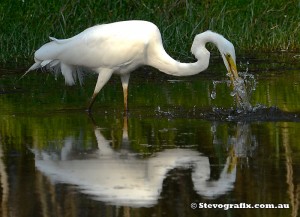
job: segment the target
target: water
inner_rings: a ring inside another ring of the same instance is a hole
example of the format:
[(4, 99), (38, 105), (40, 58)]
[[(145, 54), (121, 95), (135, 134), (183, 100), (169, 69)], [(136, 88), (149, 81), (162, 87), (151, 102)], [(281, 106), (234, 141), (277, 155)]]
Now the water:
[[(253, 74), (249, 73), (248, 72), (248, 68), (246, 68), (246, 71), (238, 73), (239, 77), (235, 79), (231, 73), (227, 73), (227, 76), (231, 79), (229, 80), (213, 81), (213, 89), (211, 92), (210, 96), (212, 99), (216, 99), (217, 95), (216, 89), (218, 84), (227, 84), (228, 88), (230, 85), (232, 89), (230, 95), (236, 99), (236, 104), (238, 108), (244, 111), (250, 111), (253, 109), (251, 103), (250, 104), (252, 94), (256, 87), (256, 80)], [(249, 64), (247, 61), (247, 65)]]
[[(251, 94), (247, 93), (252, 106), (251, 110), (239, 108), (235, 97), (227, 83), (228, 78), (223, 72), (224, 65), (211, 65), (208, 72), (191, 77), (177, 79), (143, 68), (132, 75), (129, 92), (129, 101), (130, 111), (127, 118), (123, 116), (122, 88), (118, 77), (114, 77), (103, 90), (96, 101), (93, 116), (87, 115), (84, 110), (95, 84), (95, 78), (91, 76), (86, 78), (84, 87), (65, 87), (62, 79), (43, 74), (33, 73), (17, 81), (24, 71), (1, 71), (0, 84), (0, 138), (1, 216), (229, 216), (299, 216), (299, 172), (300, 154), (299, 143), (300, 139), (299, 110), (299, 66), (289, 67), (290, 58), (286, 60), (281, 56), (275, 56), (271, 63), (261, 57), (257, 59), (249, 57), (240, 59), (247, 64), (244, 69), (241, 64), (240, 72), (246, 72), (245, 82), (254, 82), (250, 75), (254, 76), (255, 84)], [(272, 208), (246, 209), (198, 208), (210, 204), (241, 204), (287, 204), (289, 208), (276, 209)], [(210, 95), (215, 91), (216, 95), (213, 100)]]

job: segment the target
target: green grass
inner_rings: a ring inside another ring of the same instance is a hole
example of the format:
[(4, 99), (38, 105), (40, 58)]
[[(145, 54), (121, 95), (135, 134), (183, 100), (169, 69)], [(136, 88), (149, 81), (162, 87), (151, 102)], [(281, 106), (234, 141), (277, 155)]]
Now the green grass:
[(10, 63), (22, 65), (32, 61), (32, 57), (35, 50), (48, 41), (48, 36), (53, 36), (59, 38), (64, 38), (72, 36), (93, 25), (131, 19), (139, 19), (152, 21), (161, 29), (166, 50), (177, 59), (187, 59), (190, 55), (190, 47), (195, 35), (208, 29), (218, 32), (233, 42), (238, 52), (249, 52), (261, 50), (266, 51), (300, 51), (300, 1), (292, 0), (288, 1), (274, 0), (259, 1), (255, 0), (246, 1), (242, 0), (215, 1), (181, 0), (154, 0), (150, 1), (142, 0), (120, 0), (116, 1), (104, 0), (89, 0), (85, 1), (73, 0), (64, 1), (60, 0), (20, 0), (16, 1), (4, 0), (0, 3), (0, 64)]

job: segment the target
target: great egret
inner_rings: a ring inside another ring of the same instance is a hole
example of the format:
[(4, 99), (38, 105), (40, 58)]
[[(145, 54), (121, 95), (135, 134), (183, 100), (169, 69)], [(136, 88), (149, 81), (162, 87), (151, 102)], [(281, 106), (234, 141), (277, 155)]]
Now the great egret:
[(77, 66), (89, 68), (99, 74), (95, 88), (88, 109), (90, 111), (97, 95), (102, 88), (108, 81), (113, 73), (120, 74), (123, 89), (124, 99), (124, 107), (127, 111), (128, 85), (130, 76), (130, 72), (142, 65), (149, 65), (167, 74), (177, 76), (185, 76), (194, 75), (206, 69), (209, 64), (210, 52), (206, 49), (205, 44), (210, 42), (216, 45), (220, 52), (228, 72), (232, 74), (231, 78), (232, 82), (237, 76), (235, 49), (231, 42), (226, 39), (221, 35), (210, 31), (206, 31), (195, 36), (191, 49), (192, 54), (196, 57), (198, 61), (193, 63), (180, 63), (169, 56), (164, 49), (160, 32), (157, 26), (151, 22), (145, 21), (131, 20), (93, 26), (87, 29), (71, 38), (65, 39), (58, 39), (50, 37), (51, 42), (48, 42), (36, 51), (34, 56), (35, 62), (27, 71), (24, 75), (30, 71), (42, 67), (47, 66), (51, 68), (59, 66), (64, 77), (66, 84), (71, 85), (75, 84), (76, 78), (80, 78), (80, 72), (75, 70)]

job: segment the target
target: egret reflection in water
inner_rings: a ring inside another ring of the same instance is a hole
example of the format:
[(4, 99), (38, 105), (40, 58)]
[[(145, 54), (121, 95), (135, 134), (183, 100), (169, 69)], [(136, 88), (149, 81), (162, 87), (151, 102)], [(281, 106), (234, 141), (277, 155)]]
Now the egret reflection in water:
[[(218, 180), (210, 180), (210, 166), (209, 158), (194, 150), (190, 149), (166, 149), (147, 158), (142, 158), (138, 155), (129, 151), (116, 151), (110, 145), (111, 141), (107, 140), (101, 133), (101, 129), (95, 126), (94, 131), (98, 145), (98, 149), (88, 154), (84, 157), (76, 152), (74, 145), (76, 141), (74, 137), (65, 138), (64, 145), (59, 152), (34, 149), (36, 167), (54, 183), (65, 183), (74, 185), (82, 192), (92, 196), (95, 199), (115, 205), (124, 205), (134, 207), (149, 207), (155, 205), (160, 196), (163, 186), (163, 182), (168, 175), (168, 172), (175, 168), (192, 169), (192, 180), (195, 191), (200, 195), (207, 198), (214, 198), (224, 194), (233, 189), (236, 177), (236, 170), (237, 158), (235, 154), (235, 150), (237, 146), (232, 146)], [(127, 121), (125, 117), (123, 131), (123, 143), (128, 141)]]

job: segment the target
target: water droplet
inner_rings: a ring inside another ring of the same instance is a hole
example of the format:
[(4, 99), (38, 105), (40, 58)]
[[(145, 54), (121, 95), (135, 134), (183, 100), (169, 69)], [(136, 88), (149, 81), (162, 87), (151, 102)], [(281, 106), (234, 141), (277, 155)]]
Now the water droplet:
[(212, 99), (216, 99), (216, 93), (214, 89), (211, 93), (211, 95), (210, 95)]

